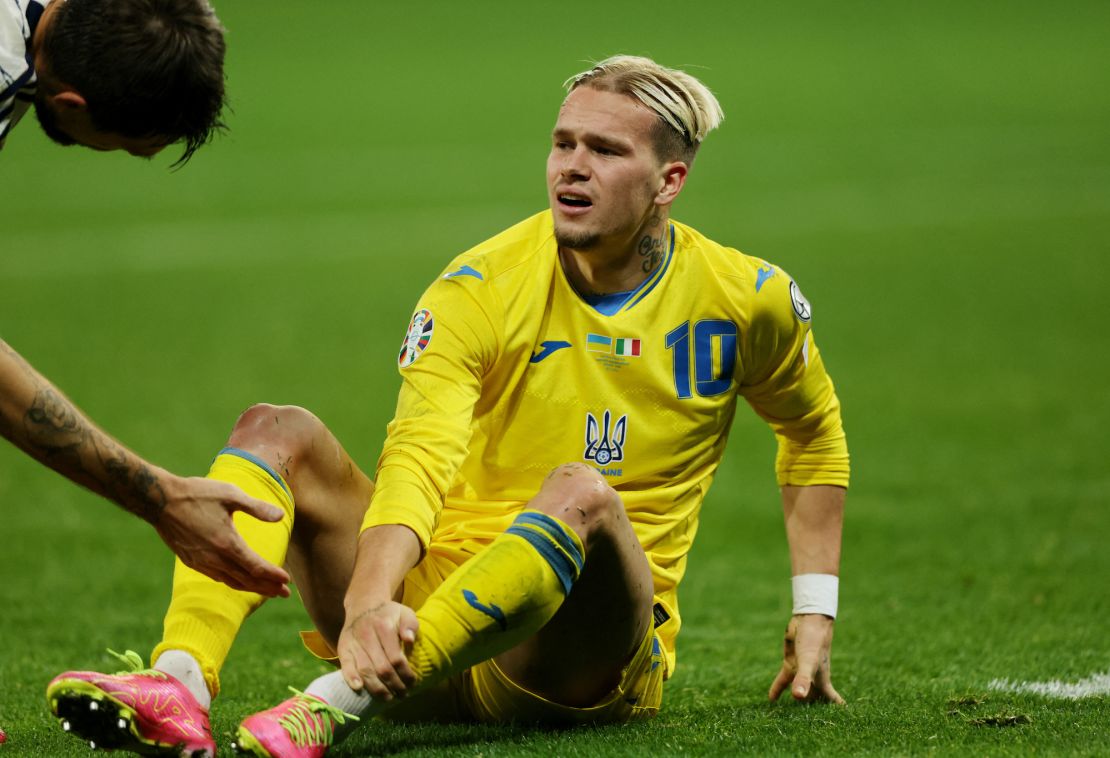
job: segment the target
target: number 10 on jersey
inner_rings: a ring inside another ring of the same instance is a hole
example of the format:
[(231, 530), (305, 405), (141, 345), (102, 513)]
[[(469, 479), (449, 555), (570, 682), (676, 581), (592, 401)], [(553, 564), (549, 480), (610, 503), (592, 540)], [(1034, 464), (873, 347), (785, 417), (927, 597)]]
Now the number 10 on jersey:
[(683, 399), (692, 397), (692, 389), (700, 396), (707, 397), (723, 394), (731, 387), (736, 364), (738, 331), (735, 322), (724, 320), (703, 320), (696, 323), (691, 331), (689, 320), (680, 324), (666, 335), (666, 348), (672, 352), (673, 375), (677, 397)]

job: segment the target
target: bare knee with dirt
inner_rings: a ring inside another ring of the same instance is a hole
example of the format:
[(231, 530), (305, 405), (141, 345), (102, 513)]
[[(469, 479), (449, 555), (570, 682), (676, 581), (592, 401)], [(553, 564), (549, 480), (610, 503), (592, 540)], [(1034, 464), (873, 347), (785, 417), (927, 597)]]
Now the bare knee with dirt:
[(558, 518), (577, 533), (584, 546), (585, 560), (581, 575), (557, 613), (537, 634), (494, 659), (498, 665), (513, 681), (531, 691), (559, 704), (582, 707), (594, 704), (618, 683), (622, 671), (650, 629), (653, 592), (652, 576), (647, 558), (634, 532), (618, 493), (590, 466), (574, 463), (561, 466), (552, 472), (528, 507)]
[(336, 640), (343, 625), (343, 596), (350, 578), (356, 552), (359, 527), (373, 491), (373, 483), (356, 465), (336, 438), (314, 414), (300, 407), (260, 404), (251, 407), (239, 418), (228, 441), (229, 446), (245, 451), (259, 458), (285, 479), (295, 500), (295, 515), (286, 562), (299, 590), (306, 608), (317, 627), (326, 638)]

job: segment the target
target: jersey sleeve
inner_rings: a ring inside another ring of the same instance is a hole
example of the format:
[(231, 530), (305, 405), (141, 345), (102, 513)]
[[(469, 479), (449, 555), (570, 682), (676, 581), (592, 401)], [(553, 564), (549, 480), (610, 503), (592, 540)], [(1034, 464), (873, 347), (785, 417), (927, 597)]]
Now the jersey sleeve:
[(741, 342), (741, 359), (745, 370), (738, 391), (775, 432), (778, 444), (776, 471), (779, 486), (825, 484), (847, 486), (849, 479), (849, 456), (840, 413), (840, 404), (813, 337), (811, 327), (812, 309), (793, 280), (781, 273), (767, 280), (756, 298), (747, 335)]
[(27, 28), (27, 22), (20, 4), (6, 1), (0, 9), (0, 148), (3, 147), (4, 140), (25, 106), (17, 101), (20, 90), (32, 80), (35, 73), (27, 61), (25, 33)]
[(402, 380), (394, 419), (387, 426), (387, 438), (376, 470), (375, 491), (361, 529), (388, 524), (402, 524), (412, 529), (426, 549), (438, 521), (445, 495), (467, 454), (474, 408), (480, 393), (482, 377), (493, 363), (501, 345), (497, 308), (484, 282), (471, 276), (436, 280), (420, 298), (397, 360)]

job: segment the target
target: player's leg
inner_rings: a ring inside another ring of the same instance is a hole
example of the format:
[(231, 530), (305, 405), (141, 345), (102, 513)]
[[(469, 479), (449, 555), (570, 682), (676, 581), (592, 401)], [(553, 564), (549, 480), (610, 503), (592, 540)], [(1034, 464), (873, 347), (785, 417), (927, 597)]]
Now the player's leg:
[[(287, 518), (277, 526), (246, 517), (235, 522), (249, 545), (274, 564), (287, 562), (308, 611), (322, 631), (342, 628), (342, 595), (352, 571), (358, 526), (373, 489), (370, 481), (353, 462), (338, 441), (320, 420), (301, 407), (262, 405), (252, 407), (240, 417), (217, 464), (223, 459), (234, 467), (223, 478), (245, 488), (267, 483), (274, 503), (287, 508)], [(211, 694), (218, 692), (218, 672), (242, 623), (266, 599), (256, 594), (237, 591), (176, 563), (174, 589), (166, 619), (164, 637), (152, 656), (156, 661), (165, 651), (184, 650), (200, 662)]]
[[(492, 656), (520, 683), (540, 695), (568, 705), (590, 705), (615, 687), (623, 668), (642, 643), (650, 625), (652, 582), (649, 567), (617, 495), (592, 468), (572, 464), (553, 471), (529, 506), (500, 537), (449, 576), (416, 613), (421, 630), (408, 658), (418, 680), (409, 696), (418, 696), (421, 690)], [(252, 754), (271, 756), (301, 755), (307, 744), (319, 756), (336, 737), (337, 707), (365, 718), (388, 708), (389, 704), (349, 690), (338, 672), (319, 678), (306, 690), (311, 697), (299, 696), (246, 720), (239, 732), (239, 747)], [(580, 591), (577, 584), (592, 568), (595, 554), (599, 565), (585, 592), (601, 595), (572, 601)], [(534, 658), (550, 654), (557, 659), (552, 665)], [(558, 618), (558, 632), (546, 630)]]
[(550, 621), (522, 643), (496, 657), (496, 664), (514, 683), (554, 703), (576, 707), (589, 707), (612, 690), (620, 680), (622, 670), (644, 641), (652, 623), (653, 580), (647, 558), (629, 520), (620, 497), (595, 470), (583, 464), (568, 464), (555, 470), (528, 507), (558, 518), (575, 530), (584, 545), (586, 562), (573, 590)]
[(248, 450), (288, 481), (297, 508), (285, 560), (305, 607), (318, 630), (327, 638), (337, 638), (343, 626), (343, 597), (353, 569), (359, 530), (373, 492), (373, 483), (351, 458), (329, 429), (311, 413), (299, 407), (259, 405), (252, 408), (241, 418), (229, 440), (229, 446)]
[[(236, 527), (251, 548), (273, 563), (288, 563), (307, 607), (321, 630), (342, 626), (342, 594), (352, 567), (356, 533), (373, 487), (332, 435), (316, 417), (299, 407), (258, 405), (241, 415), (225, 448), (215, 459), (209, 476), (238, 485), (252, 495), (281, 507), (287, 515), (278, 523), (261, 522), (243, 514), (235, 514)], [(75, 733), (106, 748), (157, 750), (164, 746), (166, 755), (190, 754), (172, 746), (177, 742), (203, 755), (212, 749), (207, 719), (208, 704), (219, 688), (218, 673), (243, 622), (265, 599), (257, 594), (235, 591), (176, 562), (173, 593), (165, 621), (164, 638), (152, 654), (154, 669), (118, 676), (69, 671), (52, 681), (47, 694), (52, 708)], [(170, 715), (146, 711), (168, 704), (179, 707)]]

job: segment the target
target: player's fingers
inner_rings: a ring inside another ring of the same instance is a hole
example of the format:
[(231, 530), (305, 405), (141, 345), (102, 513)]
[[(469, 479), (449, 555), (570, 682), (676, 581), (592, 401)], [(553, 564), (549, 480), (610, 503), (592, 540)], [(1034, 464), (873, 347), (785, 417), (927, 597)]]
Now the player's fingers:
[(378, 633), (375, 627), (375, 619), (368, 614), (363, 614), (352, 621), (349, 630), (351, 648), (358, 648), (352, 651), (358, 674), (362, 681), (365, 691), (372, 697), (384, 700), (391, 700), (393, 695), (389, 688), (382, 681), (379, 675), (384, 658)]
[(375, 672), (379, 681), (386, 687), (392, 696), (403, 697), (407, 689), (406, 679), (413, 680), (412, 674), (400, 642), (398, 631), (394, 628), (389, 628), (381, 631), (379, 638), (380, 645), (377, 654), (371, 655), (374, 659)]
[(395, 663), (395, 667), (406, 687), (411, 686), (416, 683), (416, 676), (409, 663), (407, 656), (408, 652), (416, 641), (416, 637), (419, 630), (419, 622), (414, 611), (408, 607), (404, 607), (401, 612), (398, 623), (399, 645), (398, 654), (399, 658)]
[(364, 684), (360, 672), (361, 667), (358, 655), (358, 645), (353, 645), (341, 644), (339, 652), (340, 668), (344, 679), (350, 688), (356, 691), (362, 691)]
[(828, 680), (822, 684), (821, 690), (822, 696), (827, 700), (838, 705), (844, 705), (846, 704), (844, 699)]
[(239, 492), (237, 498), (228, 501), (229, 509), (241, 511), (255, 518), (268, 522), (279, 522), (285, 514), (282, 509), (259, 499), (253, 498)]
[(370, 650), (364, 644), (364, 649), (367, 654), (367, 666), (359, 669), (370, 696), (389, 702), (394, 698), (398, 690), (403, 692), (404, 688), (393, 669), (380, 643), (376, 639)]
[(812, 676), (804, 673), (799, 668), (799, 673), (794, 677), (791, 683), (791, 693), (795, 700), (803, 701), (809, 697), (812, 687)]
[[(194, 568), (212, 578), (222, 582), (233, 589), (260, 594), (267, 597), (289, 596), (289, 589), (280, 578), (284, 575), (284, 571), (280, 572), (277, 580), (265, 576), (261, 578), (257, 577), (226, 555), (217, 553), (210, 553), (208, 562), (203, 566)], [(250, 553), (249, 549), (240, 539), (240, 549), (245, 553)]]
[(237, 577), (234, 573), (221, 566), (207, 565), (201, 565), (190, 565), (190, 567), (216, 581), (220, 582), (233, 589), (241, 591), (246, 589), (241, 579)]
[(253, 585), (257, 587), (254, 591), (271, 596), (279, 595), (285, 597), (289, 595), (287, 584), (290, 580), (290, 576), (285, 570), (266, 561), (247, 545), (245, 541), (236, 533), (230, 550), (231, 556), (237, 568), (248, 576)]
[(774, 701), (778, 699), (790, 683), (792, 678), (791, 672), (783, 665), (773, 682), (768, 693), (769, 700)]
[(224, 536), (226, 541), (220, 547), (212, 549), (214, 556), (226, 564), (228, 569), (237, 571), (244, 575), (252, 590), (268, 596), (288, 596), (288, 588), (284, 587), (291, 579), (285, 570), (266, 561), (247, 544), (233, 526)]
[(821, 652), (820, 648), (812, 644), (811, 639), (796, 645), (796, 660), (797, 672), (791, 685), (792, 695), (797, 699), (804, 699), (809, 693), (813, 682), (818, 676), (818, 669)]

